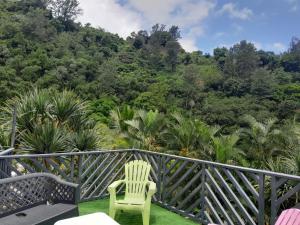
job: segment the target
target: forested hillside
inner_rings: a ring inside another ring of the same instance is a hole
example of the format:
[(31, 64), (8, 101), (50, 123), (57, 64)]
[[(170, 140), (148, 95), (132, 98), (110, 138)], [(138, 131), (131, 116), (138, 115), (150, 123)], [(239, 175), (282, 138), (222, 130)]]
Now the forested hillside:
[[(200, 51), (189, 53), (183, 50), (178, 41), (180, 37), (180, 30), (176, 25), (169, 27), (160, 24), (154, 25), (150, 31), (140, 31), (132, 34), (125, 40), (108, 32), (75, 22), (76, 15), (79, 11), (77, 5), (59, 10), (52, 5), (41, 0), (14, 1), (2, 0), (0, 4), (0, 102), (7, 113), (10, 101), (25, 101), (22, 96), (33, 89), (50, 89), (49, 93), (58, 93), (63, 92), (72, 99), (66, 90), (74, 92), (85, 104), (85, 113), (94, 124), (85, 130), (95, 129), (100, 141), (89, 137), (93, 144), (81, 148), (106, 147), (114, 148), (134, 146), (151, 150), (167, 152), (217, 161), (298, 173), (300, 169), (299, 136), (298, 112), (300, 107), (300, 40), (292, 36), (289, 50), (281, 55), (256, 49), (252, 43), (242, 41), (231, 48), (215, 48), (213, 55), (205, 54)], [(27, 136), (22, 138), (23, 130), (39, 135), (42, 131), (24, 126), (18, 144), (34, 147)], [(51, 120), (56, 125), (61, 125), (66, 120)], [(40, 92), (36, 90), (31, 96), (38, 98)], [(60, 149), (66, 146), (66, 143), (53, 149)], [(45, 98), (52, 98), (48, 92)], [(79, 139), (91, 132), (85, 132)], [(18, 100), (8, 100), (18, 96)], [(54, 151), (48, 147), (44, 151)], [(285, 168), (288, 163), (293, 168)], [(5, 130), (5, 125), (0, 129)]]

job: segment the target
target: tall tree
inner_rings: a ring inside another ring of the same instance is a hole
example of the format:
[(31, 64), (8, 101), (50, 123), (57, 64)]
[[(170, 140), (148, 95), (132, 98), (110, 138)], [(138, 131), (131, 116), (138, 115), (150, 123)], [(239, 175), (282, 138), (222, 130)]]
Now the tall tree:
[(235, 45), (231, 48), (230, 49), (227, 57), (226, 58), (224, 68), (225, 75), (239, 77), (245, 79), (250, 78), (250, 77), (258, 66), (259, 62), (259, 58), (257, 54), (255, 46), (251, 43), (249, 43), (246, 41), (241, 41), (240, 43)]
[(228, 54), (228, 49), (224, 47), (220, 48), (218, 48), (214, 49), (214, 57), (218, 64), (222, 71), (224, 68), (224, 66), (226, 58)]
[(290, 47), (287, 53), (284, 54), (282, 58), (282, 65), (284, 66), (285, 70), (285, 71), (292, 72), (300, 72), (300, 39), (295, 37), (291, 40)]
[(73, 20), (83, 11), (79, 8), (80, 2), (77, 0), (49, 0), (48, 4), (48, 8), (52, 11), (53, 16), (56, 18), (58, 18), (65, 22)]
[(166, 45), (167, 55), (166, 54), (165, 60), (167, 65), (171, 70), (173, 73), (176, 69), (176, 65), (178, 64), (178, 54), (181, 48), (179, 43), (176, 41), (168, 41)]

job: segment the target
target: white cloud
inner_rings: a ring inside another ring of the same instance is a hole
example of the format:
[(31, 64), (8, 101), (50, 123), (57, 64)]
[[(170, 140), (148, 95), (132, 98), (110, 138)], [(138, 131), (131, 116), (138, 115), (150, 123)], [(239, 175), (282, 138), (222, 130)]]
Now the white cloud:
[(110, 32), (117, 33), (121, 36), (124, 37), (128, 36), (133, 31), (150, 28), (153, 24), (160, 23), (168, 26), (177, 25), (182, 29), (182, 33), (183, 39), (181, 40), (182, 46), (188, 50), (192, 49), (197, 50), (196, 44), (197, 40), (204, 32), (203, 22), (209, 15), (216, 4), (216, 0), (145, 0), (129, 0), (122, 4), (116, 0), (80, 0), (80, 5), (83, 10), (83, 15), (78, 18), (83, 23), (89, 22), (94, 26), (99, 26)]
[(255, 47), (257, 50), (261, 50), (263, 48), (263, 44), (259, 42), (255, 41), (250, 41)]
[(128, 0), (128, 4), (134, 9), (143, 14), (143, 15), (147, 22), (151, 24), (156, 23), (162, 23), (167, 25), (171, 25), (175, 24), (183, 27), (198, 24), (204, 19), (208, 16), (209, 12), (215, 5), (215, 0), (200, 0), (196, 1), (190, 0), (134, 0)]
[(96, 27), (100, 27), (110, 32), (119, 34), (122, 37), (126, 38), (131, 32), (136, 31), (142, 28), (142, 24), (140, 22), (142, 17), (138, 13), (131, 10), (126, 7), (119, 4), (114, 0), (80, 0), (80, 6), (83, 10), (83, 14), (77, 19), (84, 24), (87, 23), (91, 23), (92, 26)]
[(127, 0), (132, 8), (142, 13), (147, 24), (145, 25), (150, 26), (151, 24), (160, 23), (165, 24), (169, 26), (174, 25), (178, 25), (182, 30), (182, 35), (183, 37), (180, 42), (183, 48), (188, 51), (193, 51), (198, 50), (197, 43), (197, 39), (204, 34), (204, 30), (202, 22), (208, 17), (211, 11), (216, 5), (215, 0), (199, 0), (196, 2), (192, 0), (151, 0), (153, 1), (145, 0)]
[(255, 41), (251, 41), (249, 42), (253, 43), (257, 50), (261, 50), (262, 49), (266, 51), (272, 51), (276, 53), (281, 53), (285, 51), (286, 51), (287, 48), (286, 45), (280, 42), (275, 42), (270, 44), (269, 42), (268, 44), (264, 43), (265, 44)]
[(181, 38), (183, 39), (179, 39), (181, 40), (179, 41), (182, 47), (188, 52), (190, 52), (198, 50), (197, 43), (195, 39), (193, 38)]
[(215, 38), (217, 39), (222, 37), (227, 34), (224, 32), (217, 32), (216, 34), (215, 32), (214, 38)]
[(285, 44), (278, 42), (274, 42), (276, 43), (268, 44), (266, 47), (267, 50), (274, 51), (276, 53), (281, 53), (287, 50), (287, 46)]
[(286, 0), (286, 1), (290, 6), (290, 10), (294, 12), (298, 11), (300, 3), (300, 0)]
[(250, 19), (250, 18), (253, 14), (252, 10), (248, 8), (238, 9), (236, 5), (233, 3), (227, 3), (226, 5), (225, 3), (219, 12), (221, 14), (229, 13), (228, 14), (230, 18), (236, 18), (244, 20)]

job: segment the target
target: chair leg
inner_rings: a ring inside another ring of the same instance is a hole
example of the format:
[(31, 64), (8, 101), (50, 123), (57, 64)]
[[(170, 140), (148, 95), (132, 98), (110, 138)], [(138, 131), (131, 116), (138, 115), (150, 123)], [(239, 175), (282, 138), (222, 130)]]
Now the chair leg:
[(143, 221), (143, 225), (149, 225), (150, 216), (150, 212), (148, 210), (144, 210), (142, 213)]
[(115, 218), (116, 210), (114, 207), (110, 207), (109, 211), (109, 215), (113, 220)]

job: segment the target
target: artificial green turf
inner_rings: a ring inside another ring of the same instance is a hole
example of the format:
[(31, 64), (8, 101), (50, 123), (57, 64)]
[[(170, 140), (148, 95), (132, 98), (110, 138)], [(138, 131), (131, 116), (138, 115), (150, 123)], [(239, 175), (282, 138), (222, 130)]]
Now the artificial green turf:
[[(152, 203), (151, 210), (150, 225), (193, 225), (198, 224), (190, 220), (179, 215), (162, 208)], [(88, 202), (80, 203), (79, 206), (80, 215), (83, 215), (96, 212), (103, 212), (108, 213), (109, 203), (108, 198), (103, 200), (97, 200)], [(142, 218), (141, 214), (139, 214), (132, 212), (118, 212), (115, 219), (120, 225), (142, 225)]]

